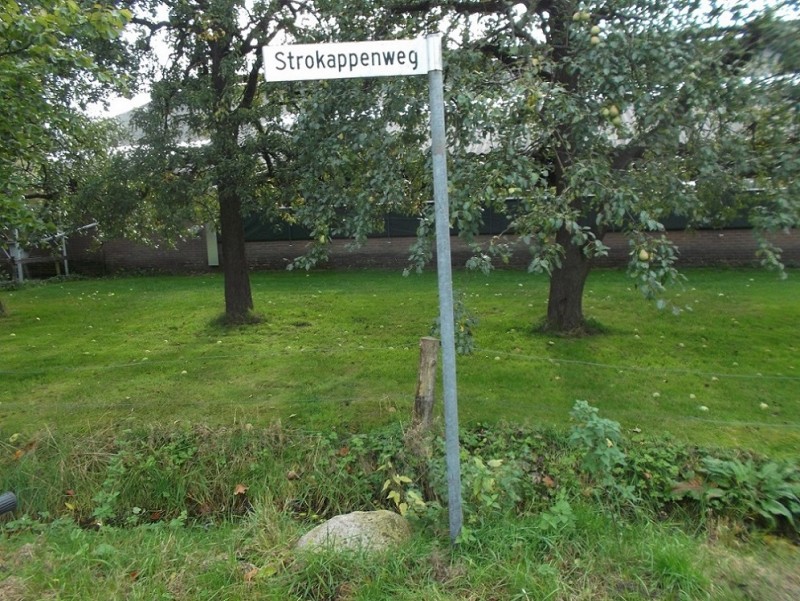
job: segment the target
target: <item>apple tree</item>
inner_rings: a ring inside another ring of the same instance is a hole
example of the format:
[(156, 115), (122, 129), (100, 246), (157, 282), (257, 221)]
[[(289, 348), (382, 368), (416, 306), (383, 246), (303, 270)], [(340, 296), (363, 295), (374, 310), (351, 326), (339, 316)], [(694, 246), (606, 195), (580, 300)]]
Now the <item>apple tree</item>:
[(258, 212), (264, 220), (281, 219), (282, 192), (279, 174), (292, 156), (287, 125), (287, 106), (292, 97), (279, 90), (264, 90), (261, 47), (279, 39), (285, 43), (302, 38), (302, 22), (307, 3), (297, 0), (274, 2), (266, 0), (167, 0), (137, 10), (132, 21), (138, 48), (144, 51), (166, 48), (166, 55), (154, 56), (140, 76), (150, 83), (151, 102), (133, 118), (137, 132), (127, 149), (113, 157), (106, 169), (106, 176), (95, 179), (85, 195), (87, 209), (99, 219), (106, 235), (124, 235), (131, 238), (173, 240), (186, 233), (186, 228), (209, 222), (217, 222), (221, 237), (226, 320), (233, 323), (249, 321), (253, 303), (245, 251), (244, 216)]
[[(508, 213), (514, 230), (531, 250), (530, 270), (550, 274), (550, 290), (544, 329), (561, 332), (586, 331), (582, 302), (584, 286), (594, 260), (608, 251), (603, 241), (608, 231), (623, 231), (629, 242), (629, 269), (642, 293), (663, 303), (664, 288), (677, 277), (678, 250), (665, 234), (664, 221), (673, 215), (685, 218), (688, 227), (713, 225), (742, 214), (750, 220), (760, 241), (761, 261), (780, 268), (780, 250), (772, 246), (766, 233), (798, 225), (798, 87), (796, 23), (786, 20), (797, 14), (795, 2), (757, 8), (745, 3), (668, 0), (531, 0), (517, 3), (504, 0), (392, 0), (362, 11), (364, 27), (379, 21), (384, 31), (397, 31), (412, 20), (447, 32), (446, 74), (453, 222), (468, 239), (476, 233), (486, 206)], [(472, 264), (487, 269), (508, 250), (500, 236), (487, 248), (479, 249)], [(393, 15), (398, 25), (386, 27)]]
[[(132, 20), (140, 48), (166, 46), (169, 54), (141, 76), (151, 81), (151, 102), (133, 118), (139, 133), (127, 149), (111, 158), (104, 173), (84, 189), (85, 209), (99, 220), (105, 236), (123, 235), (144, 240), (175, 240), (196, 224), (215, 220), (220, 227), (227, 321), (249, 321), (253, 307), (245, 250), (243, 217), (256, 214), (264, 222), (291, 222), (302, 226), (313, 234), (307, 253), (290, 267), (310, 267), (324, 257), (332, 236), (349, 236), (361, 241), (380, 222), (387, 211), (420, 210), (419, 169), (424, 167), (425, 128), (418, 127), (427, 95), (423, 77), (390, 87), (376, 81), (265, 83), (262, 73), (262, 46), (269, 44), (316, 43), (363, 38), (365, 31), (385, 25), (403, 35), (413, 26), (399, 27), (397, 15), (379, 11), (381, 23), (336, 0), (271, 2), (266, 0), (165, 0), (148, 12), (139, 9)], [(395, 124), (410, 118), (414, 126), (375, 127), (389, 113)]]
[[(292, 4), (274, 14), (266, 2), (256, 3), (251, 12), (243, 0), (170, 0), (139, 6), (131, 24), (137, 47), (152, 57), (140, 76), (151, 85), (151, 103), (134, 118), (138, 132), (130, 147), (112, 157), (104, 172), (94, 179), (84, 195), (87, 210), (100, 221), (103, 233), (145, 240), (160, 236), (170, 242), (187, 226), (206, 221), (216, 212), (221, 223), (226, 314), (233, 321), (245, 320), (253, 305), (244, 252), (243, 203), (254, 194), (253, 177), (259, 170), (258, 151), (249, 135), (245, 141), (244, 127), (257, 121), (261, 101), (258, 91), (259, 47), (280, 28), (275, 24), (291, 17)], [(154, 52), (160, 45), (167, 48), (168, 55), (165, 59)]]

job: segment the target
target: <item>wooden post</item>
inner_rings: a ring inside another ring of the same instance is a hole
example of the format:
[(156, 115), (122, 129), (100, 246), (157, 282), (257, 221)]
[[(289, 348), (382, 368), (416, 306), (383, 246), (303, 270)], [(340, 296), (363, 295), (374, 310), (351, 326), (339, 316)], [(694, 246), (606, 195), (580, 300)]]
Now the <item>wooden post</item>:
[(418, 381), (412, 418), (413, 428), (423, 431), (429, 430), (432, 424), (433, 406), (435, 395), (436, 370), (439, 350), (439, 340), (431, 337), (422, 337), (420, 341), (420, 356)]

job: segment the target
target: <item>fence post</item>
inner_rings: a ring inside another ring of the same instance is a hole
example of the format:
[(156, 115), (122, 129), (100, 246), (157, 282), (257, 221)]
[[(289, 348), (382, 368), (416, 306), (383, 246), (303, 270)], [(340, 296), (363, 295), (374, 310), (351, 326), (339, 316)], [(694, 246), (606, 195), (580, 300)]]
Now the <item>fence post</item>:
[(436, 372), (439, 348), (439, 340), (431, 337), (422, 337), (420, 341), (420, 355), (418, 379), (412, 419), (413, 428), (423, 431), (427, 431), (431, 428), (432, 422), (433, 406), (435, 398), (435, 392)]

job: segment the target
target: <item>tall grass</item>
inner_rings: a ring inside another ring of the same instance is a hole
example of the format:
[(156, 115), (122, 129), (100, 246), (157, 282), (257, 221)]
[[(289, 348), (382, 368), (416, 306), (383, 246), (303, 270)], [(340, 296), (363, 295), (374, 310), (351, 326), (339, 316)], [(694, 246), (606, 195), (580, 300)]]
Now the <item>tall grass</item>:
[[(713, 505), (672, 496), (674, 481), (691, 477), (693, 486), (706, 451), (640, 435), (614, 436), (614, 445), (624, 450), (624, 463), (618, 461), (610, 474), (585, 454), (607, 452), (608, 427), (598, 431), (594, 415), (584, 415), (569, 438), (559, 431), (499, 424), (462, 430), (465, 527), (458, 547), (448, 547), (443, 452), (421, 457), (409, 451), (400, 427), (380, 428), (365, 434), (311, 433), (274, 424), (266, 429), (247, 424), (214, 428), (169, 424), (119, 428), (90, 433), (45, 432), (17, 447), (0, 443), (0, 490), (15, 490), (21, 499), (21, 512), (0, 522), (3, 552), (0, 576), (0, 599), (300, 599), (304, 600), (457, 599), (746, 599), (766, 587), (778, 592), (766, 599), (795, 599), (800, 587), (788, 577), (800, 564), (797, 552), (746, 526), (759, 515), (741, 503), (741, 495), (772, 494), (754, 482), (715, 492)], [(424, 493), (427, 505), (412, 512), (413, 540), (379, 554), (299, 554), (293, 546), (299, 536), (323, 518), (354, 510), (395, 507), (382, 484), (391, 472), (404, 475), (402, 494), (415, 487)], [(757, 566), (758, 588), (740, 585)], [(784, 485), (798, 487), (796, 465)]]
[(700, 600), (743, 601), (756, 598), (771, 601), (792, 601), (800, 591), (796, 576), (800, 561), (795, 548), (769, 539), (743, 542), (741, 533), (731, 532), (725, 524), (712, 527), (709, 535), (692, 533), (679, 521), (608, 515), (589, 503), (575, 501), (571, 519), (561, 530), (544, 533), (535, 517), (490, 520), (478, 530), (475, 542), (451, 548), (428, 532), (418, 529), (412, 541), (379, 555), (324, 553), (298, 556), (292, 546), (302, 528), (266, 503), (239, 521), (210, 528), (177, 524), (124, 529), (104, 527), (97, 531), (79, 528), (74, 522), (62, 520), (46, 526), (32, 526), (7, 533), (3, 542), (3, 572), (0, 576), (0, 598), (92, 600), (124, 599), (219, 600), (357, 600), (364, 601), (429, 599), (433, 601), (527, 600)]

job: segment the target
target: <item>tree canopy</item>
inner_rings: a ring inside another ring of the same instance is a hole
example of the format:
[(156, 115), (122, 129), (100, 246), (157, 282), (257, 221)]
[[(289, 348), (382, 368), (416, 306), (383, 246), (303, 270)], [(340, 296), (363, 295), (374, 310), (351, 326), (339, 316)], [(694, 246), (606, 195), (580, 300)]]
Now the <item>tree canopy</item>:
[(123, 89), (127, 58), (119, 36), (132, 13), (112, 1), (40, 0), (7, 0), (0, 5), (0, 222), (3, 228), (18, 228), (22, 237), (36, 238), (53, 229), (64, 217), (63, 198), (78, 186), (83, 166), (102, 145), (105, 135), (104, 126), (91, 121), (84, 112), (89, 103), (102, 99), (112, 88)]

